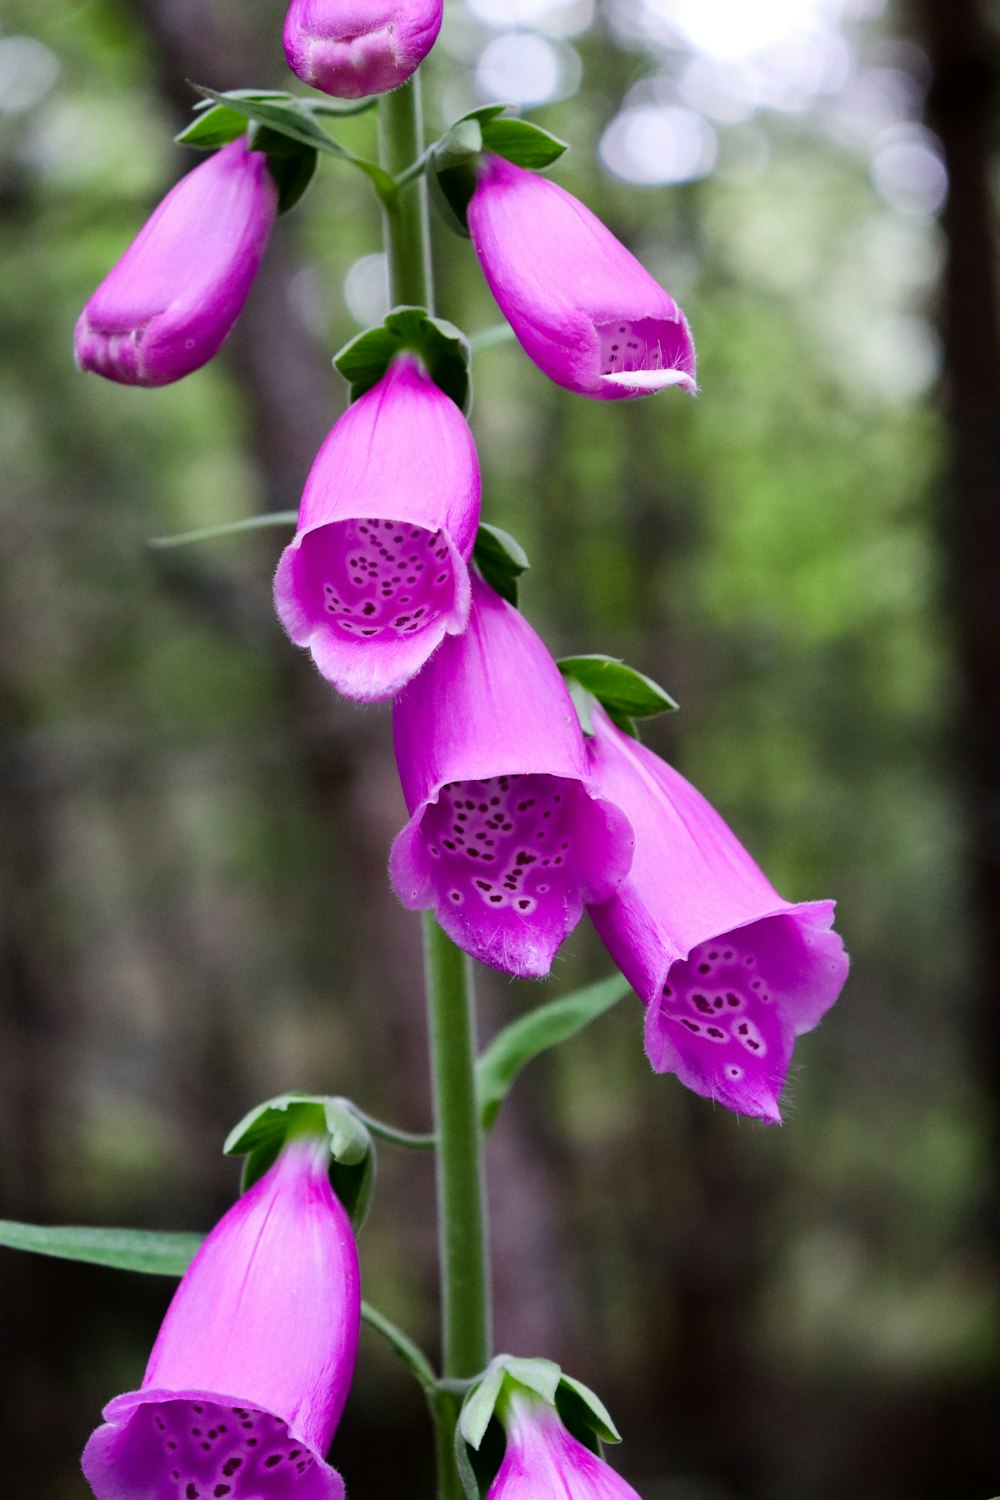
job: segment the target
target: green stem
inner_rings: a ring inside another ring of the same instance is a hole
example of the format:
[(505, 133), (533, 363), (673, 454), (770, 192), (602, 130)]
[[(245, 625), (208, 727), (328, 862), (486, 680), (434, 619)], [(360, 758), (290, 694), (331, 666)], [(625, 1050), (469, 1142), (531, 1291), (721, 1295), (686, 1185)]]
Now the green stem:
[[(389, 264), (390, 298), (393, 305), (406, 304), (433, 309), (427, 186), (425, 178), (421, 176), (401, 186), (389, 199), (383, 199), (383, 229)], [(423, 137), (419, 75), (415, 75), (405, 85), (379, 98), (378, 113), (379, 163), (394, 177), (404, 174), (423, 152)]]
[[(481, 1130), (476, 1093), (474, 1001), (470, 963), (427, 913), (424, 920), (424, 950), (437, 1154), (437, 1182), (442, 1314), (443, 1378), (457, 1381), (478, 1374), (490, 1359), (490, 1301)], [(385, 245), (392, 302), (423, 306), (433, 313), (426, 179), (422, 176), (402, 186), (383, 205)], [(379, 99), (379, 155), (381, 165), (396, 178), (421, 157), (424, 145), (420, 109), (419, 78), (415, 75), (408, 84)], [(440, 1500), (463, 1500), (463, 1491), (454, 1456), (454, 1433), (462, 1397), (454, 1390), (440, 1389), (432, 1403), (436, 1429)]]
[(429, 913), (424, 918), (425, 969), (438, 1147), (439, 1232), (442, 1261), (443, 1377), (460, 1379), (478, 1374), (490, 1358), (490, 1325), (485, 1206), (482, 1167), (482, 1140), (474, 1072), (475, 1042), (471, 962), (447, 937)]
[(422, 1350), (397, 1326), (364, 1299), (361, 1304), (361, 1316), (364, 1321), (383, 1336), (407, 1365), (431, 1400), (436, 1399), (438, 1387), (434, 1371)]
[(409, 1150), (422, 1151), (433, 1151), (437, 1143), (435, 1134), (414, 1133), (400, 1129), (366, 1113), (356, 1106), (352, 1106), (353, 1112), (374, 1136), (387, 1142)]
[[(445, 1380), (476, 1376), (489, 1362), (491, 1342), (488, 1255), (482, 1157), (482, 1138), (475, 1082), (474, 1002), (470, 961), (443, 932), (429, 912), (424, 917), (425, 984), (427, 993), (436, 1131), (438, 1140), (437, 1164), (439, 1248), (441, 1262), (443, 1373)], [(435, 1408), (440, 1498), (444, 1500), (460, 1500), (463, 1492), (454, 1457), (454, 1433), (461, 1402), (460, 1395), (441, 1389)]]

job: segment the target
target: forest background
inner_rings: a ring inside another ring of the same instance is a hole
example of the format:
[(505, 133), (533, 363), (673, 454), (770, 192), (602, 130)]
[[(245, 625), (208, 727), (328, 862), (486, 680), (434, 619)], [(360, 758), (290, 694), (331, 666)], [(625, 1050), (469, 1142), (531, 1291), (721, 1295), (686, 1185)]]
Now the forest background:
[[(455, 0), (424, 75), (431, 132), (485, 99), (512, 99), (574, 146), (553, 174), (603, 216), (686, 308), (696, 336), (702, 395), (600, 405), (554, 389), (512, 343), (476, 356), (474, 426), (484, 471), (484, 516), (514, 532), (535, 559), (521, 602), (556, 654), (610, 650), (665, 683), (683, 709), (646, 733), (717, 805), (790, 900), (835, 896), (854, 971), (838, 1007), (797, 1048), (781, 1130), (741, 1121), (648, 1071), (633, 1000), (524, 1075), (488, 1145), (498, 1348), (553, 1357), (602, 1393), (626, 1437), (614, 1460), (647, 1500), (975, 1500), (1000, 1490), (1000, 537), (1000, 339), (995, 251), (999, 36), (977, 0), (605, 0)], [(0, 36), (0, 1217), (204, 1229), (233, 1199), (239, 1170), (219, 1154), (226, 1131), (254, 1102), (291, 1087), (342, 1093), (414, 1130), (428, 1123), (417, 921), (394, 902), (384, 867), (403, 814), (385, 711), (340, 702), (285, 639), (270, 607), (270, 578), (285, 533), (249, 533), (184, 549), (152, 550), (150, 537), (296, 505), (313, 454), (346, 399), (329, 355), (384, 308), (377, 207), (363, 176), (334, 163), (277, 231), (242, 320), (218, 361), (175, 387), (152, 392), (113, 387), (73, 370), (70, 333), (80, 306), (169, 184), (198, 158), (169, 144), (194, 98), (186, 84), (287, 86), (277, 0), (2, 0)], [(171, 1287), (166, 1282), (0, 1252), (0, 1444), (9, 1494), (55, 1500), (84, 1496), (77, 1456), (106, 1398), (135, 1385)], [(432, 1446), (420, 1399), (386, 1347), (368, 1332), (334, 1457), (353, 1496), (432, 1493)], [(433, 1348), (435, 1257), (431, 1162), (386, 1149), (362, 1247), (367, 1295)], [(581, 926), (543, 989), (481, 974), (483, 1035), (538, 999), (609, 972), (607, 956)], [(439, 311), (472, 332), (497, 320), (470, 249), (440, 226)], [(373, 116), (337, 128), (370, 155)]]

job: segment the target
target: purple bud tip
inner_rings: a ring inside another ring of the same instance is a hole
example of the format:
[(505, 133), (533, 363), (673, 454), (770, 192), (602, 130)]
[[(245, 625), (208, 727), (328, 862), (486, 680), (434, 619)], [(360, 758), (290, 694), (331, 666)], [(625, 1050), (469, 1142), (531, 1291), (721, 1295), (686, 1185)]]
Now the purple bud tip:
[(78, 366), (120, 383), (152, 387), (171, 383), (200, 368), (217, 352), (241, 312), (264, 251), (277, 212), (277, 188), (263, 154), (249, 151), (242, 136), (200, 164), (171, 190), (84, 307), (75, 329), (75, 353)]
[(286, 15), (283, 39), (288, 64), (301, 80), (335, 97), (354, 98), (386, 92), (399, 86), (409, 78), (433, 46), (441, 26), (444, 0), (327, 0), (292, 0)]

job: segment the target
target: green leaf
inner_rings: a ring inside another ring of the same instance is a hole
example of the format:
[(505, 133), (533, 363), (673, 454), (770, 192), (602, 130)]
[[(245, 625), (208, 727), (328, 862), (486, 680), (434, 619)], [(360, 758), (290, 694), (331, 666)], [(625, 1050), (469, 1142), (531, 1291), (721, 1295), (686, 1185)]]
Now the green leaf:
[[(285, 214), (299, 202), (314, 176), (318, 161), (318, 153), (314, 148), (297, 146), (292, 151), (284, 150), (279, 152), (267, 151), (269, 168), (278, 186), (278, 214)], [(257, 144), (254, 149), (267, 149)]]
[(294, 526), (298, 517), (296, 511), (279, 511), (259, 515), (213, 526), (149, 539), (148, 546), (155, 548), (168, 548), (221, 537), (241, 532), (279, 526)]
[(343, 347), (334, 358), (334, 365), (350, 385), (350, 398), (352, 402), (380, 380), (396, 355), (405, 350), (411, 350), (419, 355), (435, 383), (467, 414), (471, 400), (469, 343), (460, 329), (445, 320), (433, 317), (424, 308), (401, 306), (391, 311), (382, 325), (365, 330)]
[(564, 997), (539, 1006), (502, 1029), (492, 1040), (476, 1062), (477, 1095), (484, 1129), (489, 1130), (496, 1118), (502, 1103), (519, 1073), (528, 1062), (544, 1051), (570, 1038), (631, 992), (623, 976), (617, 974)]
[(396, 196), (396, 186), (392, 175), (376, 164), (359, 157), (332, 139), (317, 122), (307, 103), (288, 94), (278, 97), (256, 94), (249, 96), (239, 91), (223, 94), (199, 85), (192, 85), (207, 98), (260, 125), (266, 126), (304, 145), (351, 162), (370, 178), (381, 198), (390, 199)]
[(0, 1220), (0, 1246), (70, 1260), (137, 1272), (179, 1277), (183, 1274), (205, 1237), (193, 1233), (65, 1226), (40, 1226)]
[(621, 1442), (621, 1436), (607, 1409), (597, 1396), (590, 1388), (566, 1374), (562, 1374), (556, 1397), (556, 1406), (565, 1424), (574, 1435), (598, 1452), (600, 1440), (616, 1443)]
[(444, 136), (429, 149), (427, 175), (432, 200), (450, 229), (468, 238), (467, 207), (476, 186), (476, 163), (484, 147), (484, 131), (510, 106), (505, 103), (491, 103), (469, 112), (454, 122)]
[(495, 118), (482, 125), (481, 132), (484, 148), (522, 167), (536, 171), (551, 165), (568, 149), (568, 144), (539, 126), (519, 118)]
[(500, 528), (481, 522), (478, 530), (473, 559), (484, 579), (500, 596), (516, 607), (518, 603), (518, 578), (530, 568), (530, 563), (524, 550), (513, 536)]
[(265, 1102), (248, 1113), (230, 1133), (224, 1145), (225, 1155), (245, 1155), (242, 1186), (245, 1191), (264, 1174), (277, 1158), (287, 1139), (295, 1134), (306, 1133), (326, 1138), (331, 1157), (330, 1176), (332, 1186), (358, 1229), (364, 1221), (374, 1184), (375, 1156), (370, 1134), (348, 1100), (334, 1097), (289, 1093)]
[(479, 1448), (493, 1414), (494, 1408), (505, 1378), (505, 1371), (499, 1360), (493, 1360), (482, 1379), (470, 1392), (463, 1405), (459, 1421), (459, 1428), (464, 1439), (474, 1450)]
[[(574, 682), (601, 703), (613, 721), (627, 733), (636, 734), (633, 720), (653, 716), (677, 709), (678, 705), (657, 683), (613, 657), (596, 654), (563, 658), (557, 663), (572, 690)], [(589, 718), (589, 706), (574, 695), (585, 733), (593, 733)]]

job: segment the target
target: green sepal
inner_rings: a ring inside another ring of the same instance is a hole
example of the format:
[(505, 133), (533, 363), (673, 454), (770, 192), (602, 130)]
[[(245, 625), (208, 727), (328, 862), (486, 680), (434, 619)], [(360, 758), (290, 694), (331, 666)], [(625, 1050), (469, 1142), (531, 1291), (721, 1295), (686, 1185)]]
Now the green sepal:
[(519, 604), (518, 578), (531, 567), (526, 553), (516, 539), (503, 529), (481, 522), (479, 526), (472, 558), (484, 579), (500, 596), (515, 607)]
[(538, 1400), (555, 1409), (569, 1432), (592, 1451), (600, 1454), (602, 1441), (620, 1442), (620, 1436), (604, 1404), (586, 1385), (564, 1374), (558, 1365), (547, 1359), (500, 1355), (494, 1358), (466, 1395), (456, 1429), (456, 1458), (468, 1500), (483, 1500), (496, 1473), (505, 1451), (502, 1431), (506, 1401), (516, 1386), (532, 1393)]
[(400, 353), (409, 350), (419, 355), (432, 379), (467, 415), (471, 405), (470, 348), (466, 336), (453, 323), (432, 316), (421, 307), (399, 306), (389, 313), (383, 324), (359, 333), (335, 355), (333, 363), (350, 385), (350, 401), (355, 401), (382, 378), (392, 361)]
[[(305, 146), (352, 163), (368, 176), (381, 199), (393, 199), (397, 191), (393, 176), (377, 164), (361, 158), (331, 138), (316, 120), (311, 102), (287, 94), (278, 96), (240, 91), (223, 94), (199, 85), (192, 85), (207, 99), (255, 124), (265, 127)], [(331, 113), (324, 108), (322, 115)]]
[(347, 117), (371, 110), (377, 101), (374, 97), (358, 101), (339, 101), (298, 98), (283, 91), (251, 89), (236, 89), (217, 96), (203, 98), (194, 105), (195, 119), (174, 137), (176, 143), (199, 149), (212, 150), (225, 145), (244, 133), (247, 127), (248, 114), (236, 106), (236, 102), (279, 106), (289, 102), (298, 108), (303, 108), (313, 115)]
[(43, 1226), (0, 1220), (0, 1246), (56, 1258), (141, 1273), (179, 1277), (184, 1273), (205, 1237), (194, 1233), (71, 1226)]
[(305, 147), (268, 127), (251, 125), (247, 136), (251, 149), (265, 151), (269, 169), (278, 187), (278, 214), (285, 214), (299, 202), (314, 176), (318, 162), (318, 152), (313, 147)]
[(637, 737), (635, 720), (677, 710), (678, 704), (666, 691), (651, 679), (624, 664), (621, 660), (606, 655), (594, 654), (562, 658), (557, 664), (567, 682), (585, 733), (593, 733), (590, 717), (590, 706), (585, 695), (589, 695), (603, 706), (614, 723), (628, 734)]
[(492, 1127), (506, 1096), (520, 1072), (532, 1059), (548, 1049), (572, 1037), (630, 993), (630, 986), (623, 976), (617, 974), (558, 999), (540, 1005), (514, 1021), (497, 1033), (477, 1060), (475, 1065), (477, 1097), (483, 1129), (487, 1131)]
[(289, 1093), (263, 1103), (248, 1113), (230, 1133), (224, 1145), (225, 1155), (245, 1155), (242, 1182), (243, 1192), (260, 1179), (276, 1159), (288, 1139), (305, 1134), (325, 1137), (330, 1155), (329, 1175), (333, 1189), (349, 1214), (356, 1231), (362, 1226), (370, 1201), (375, 1171), (375, 1151), (370, 1133), (346, 1098)]
[(505, 103), (491, 103), (471, 111), (459, 118), (429, 151), (427, 173), (432, 199), (448, 225), (459, 234), (468, 237), (467, 207), (475, 189), (478, 161), (484, 152), (490, 151), (526, 168), (539, 171), (551, 164), (568, 149), (567, 144), (536, 124), (504, 114), (511, 106)]
[(484, 148), (524, 168), (539, 171), (552, 164), (568, 150), (568, 144), (536, 124), (516, 117), (499, 117), (482, 124), (481, 131)]

